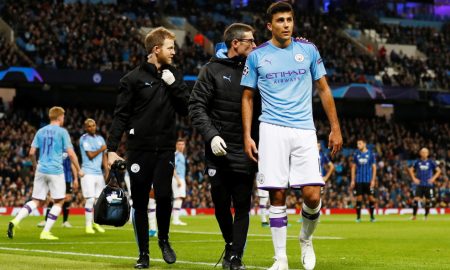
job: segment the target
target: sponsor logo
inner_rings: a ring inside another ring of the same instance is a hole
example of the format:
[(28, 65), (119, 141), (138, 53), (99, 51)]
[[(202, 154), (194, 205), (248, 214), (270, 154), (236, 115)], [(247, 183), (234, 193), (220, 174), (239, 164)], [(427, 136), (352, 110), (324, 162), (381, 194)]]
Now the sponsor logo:
[(228, 76), (228, 77), (224, 75), (223, 74), (223, 79), (226, 80), (228, 80), (231, 84), (231, 75)]
[(268, 59), (264, 59), (264, 63), (270, 63), (268, 64), (272, 65), (272, 61)]
[(145, 84), (144, 82), (145, 86), (150, 86), (152, 89), (152, 83), (154, 82), (145, 82)]
[(208, 169), (208, 174), (211, 178), (212, 177), (216, 174), (216, 169)]
[(292, 70), (277, 72), (267, 73), (266, 75), (266, 79), (277, 79), (288, 78), (305, 74), (307, 72), (306, 69), (298, 69), (296, 70)]
[(131, 165), (131, 168), (130, 168), (133, 173), (136, 173), (140, 171), (140, 167), (139, 164), (135, 163)]
[(297, 62), (303, 62), (304, 60), (304, 56), (301, 54), (296, 54), (295, 57), (294, 57)]

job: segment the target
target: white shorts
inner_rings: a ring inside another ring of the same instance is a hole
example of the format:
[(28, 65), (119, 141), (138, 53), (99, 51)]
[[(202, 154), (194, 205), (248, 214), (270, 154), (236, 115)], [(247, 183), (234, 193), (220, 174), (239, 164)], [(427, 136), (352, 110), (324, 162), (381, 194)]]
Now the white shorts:
[(257, 193), (258, 197), (268, 198), (269, 196), (269, 192), (267, 190), (259, 189), (258, 188)]
[(186, 196), (186, 183), (185, 179), (181, 178), (180, 177), (181, 182), (181, 186), (178, 186), (178, 182), (177, 182), (175, 177), (173, 177), (172, 180), (172, 184), (173, 198), (185, 198)]
[(259, 160), (258, 165), (259, 172), (257, 176), (257, 184), (258, 188), (268, 190), (273, 189), (300, 188), (304, 186), (324, 186), (324, 182), (320, 172), (319, 163), (319, 153), (317, 145), (317, 138), (314, 130), (305, 130), (281, 126), (265, 123), (261, 123), (259, 128), (260, 136), (258, 151)]
[(66, 190), (66, 186), (64, 174), (55, 175), (47, 174), (42, 173), (37, 171), (34, 180), (32, 198), (40, 200), (46, 200), (48, 192), (50, 191), (50, 195), (52, 199), (56, 199), (56, 200), (65, 198)]
[(81, 178), (81, 183), (82, 193), (84, 198), (98, 198), (106, 184), (103, 175), (90, 175), (88, 174)]

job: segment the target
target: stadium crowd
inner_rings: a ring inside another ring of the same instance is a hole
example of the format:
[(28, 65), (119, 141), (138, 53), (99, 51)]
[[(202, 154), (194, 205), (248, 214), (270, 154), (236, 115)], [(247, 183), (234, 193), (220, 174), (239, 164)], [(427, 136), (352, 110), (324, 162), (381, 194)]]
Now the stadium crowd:
[[(432, 158), (438, 161), (443, 173), (435, 185), (436, 207), (450, 207), (450, 135), (450, 127), (448, 123), (422, 122), (413, 124), (388, 121), (383, 118), (365, 119), (343, 118), (341, 122), (345, 148), (340, 154), (332, 159), (336, 169), (331, 178), (326, 184), (323, 205), (328, 208), (354, 208), (354, 198), (349, 188), (351, 155), (356, 146), (356, 139), (365, 138), (377, 155), (377, 189), (378, 207), (408, 207), (411, 202), (411, 180), (406, 170), (411, 161), (417, 158), (420, 147), (429, 147)], [(34, 174), (31, 161), (27, 155), (33, 137), (38, 127), (46, 125), (46, 108), (34, 108), (30, 110), (10, 110), (4, 113), (0, 121), (0, 206), (20, 206), (30, 199)], [(205, 167), (203, 160), (203, 139), (196, 130), (191, 128), (190, 121), (186, 118), (177, 118), (178, 136), (187, 139), (187, 196), (182, 207), (195, 208), (208, 208), (212, 206), (208, 176), (204, 175)], [(88, 116), (97, 120), (98, 133), (105, 137), (112, 119), (110, 113), (104, 110), (89, 111), (71, 108), (67, 110), (65, 124), (71, 136), (75, 149), (79, 152), (78, 139), (84, 132), (82, 123)], [(297, 191), (291, 191), (286, 201), (289, 208), (298, 208), (302, 205)], [(316, 125), (319, 139), (325, 140), (329, 131), (326, 122), (317, 119)], [(82, 207), (83, 199), (80, 190), (74, 194), (73, 207)], [(125, 149), (122, 144), (119, 152), (123, 154)], [(253, 205), (257, 206), (258, 200), (255, 196)]]
[[(199, 30), (198, 36), (205, 36), (215, 43), (221, 41), (223, 29), (230, 23), (239, 21), (253, 25), (257, 31), (255, 36), (258, 43), (264, 42), (267, 36), (263, 15), (264, 9), (270, 1), (261, 2), (249, 1), (248, 7), (233, 7), (229, 1), (203, 1), (199, 0), (179, 1), (162, 1), (158, 7), (158, 1), (119, 1), (118, 5), (106, 4), (90, 4), (82, 3), (66, 4), (61, 1), (16, 1), (8, 0), (0, 12), (3, 18), (15, 31), (17, 44), (38, 67), (65, 69), (103, 70), (128, 71), (146, 58), (146, 54), (142, 44), (142, 37), (138, 30), (142, 27), (151, 27), (161, 23), (159, 14), (179, 16), (183, 16)], [(450, 84), (447, 72), (449, 65), (448, 31), (450, 24), (446, 23), (440, 32), (427, 28), (413, 29), (379, 24), (377, 19), (354, 10), (346, 10), (345, 17), (338, 11), (325, 14), (318, 8), (315, 12), (299, 10), (296, 14), (297, 34), (314, 42), (319, 49), (325, 62), (331, 83), (367, 83), (409, 87), (414, 86), (430, 89), (449, 89)], [(360, 51), (351, 41), (339, 34), (347, 25), (356, 23), (361, 26), (370, 25), (378, 29), (382, 35), (389, 37), (389, 42), (400, 42), (406, 44), (417, 44), (419, 49), (427, 55), (427, 61), (409, 58), (397, 51), (386, 57), (381, 47), (379, 54), (375, 57)], [(177, 48), (176, 64), (187, 74), (197, 75), (200, 67), (207, 62), (210, 57), (202, 48), (202, 41), (198, 42), (187, 35), (182, 47)], [(388, 67), (394, 67), (398, 72), (393, 76), (386, 75), (380, 80), (375, 80), (375, 76)], [(16, 59), (10, 59), (5, 65), (17, 65)], [(434, 69), (434, 74), (427, 72), (430, 68)]]

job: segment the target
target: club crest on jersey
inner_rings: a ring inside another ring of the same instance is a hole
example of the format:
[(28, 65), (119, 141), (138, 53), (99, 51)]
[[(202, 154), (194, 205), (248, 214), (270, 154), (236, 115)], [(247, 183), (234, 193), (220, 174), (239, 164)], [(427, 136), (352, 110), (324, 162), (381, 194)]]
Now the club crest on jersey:
[(133, 173), (136, 173), (140, 171), (140, 167), (139, 164), (135, 163), (131, 165), (131, 168), (130, 168)]
[(303, 62), (304, 60), (304, 56), (301, 54), (296, 54), (295, 57), (294, 57), (297, 62)]
[(211, 178), (212, 177), (216, 174), (216, 169), (208, 169), (208, 174)]
[(249, 72), (249, 69), (247, 65), (246, 64), (243, 70), (243, 76), (247, 76)]
[(257, 179), (258, 183), (262, 185), (264, 182), (264, 176), (263, 174), (258, 172), (257, 175)]

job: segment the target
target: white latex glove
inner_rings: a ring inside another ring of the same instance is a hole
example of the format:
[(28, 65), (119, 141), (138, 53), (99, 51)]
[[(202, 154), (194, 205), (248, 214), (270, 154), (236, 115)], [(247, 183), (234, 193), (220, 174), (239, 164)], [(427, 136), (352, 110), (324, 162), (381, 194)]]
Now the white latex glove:
[(168, 85), (170, 86), (171, 85), (175, 82), (175, 78), (173, 74), (170, 70), (166, 69), (165, 68), (162, 72), (162, 77), (161, 77), (164, 82)]
[(227, 147), (223, 139), (219, 136), (216, 136), (212, 139), (211, 144), (211, 148), (214, 155), (219, 156), (223, 156), (227, 154), (226, 150), (225, 150)]

